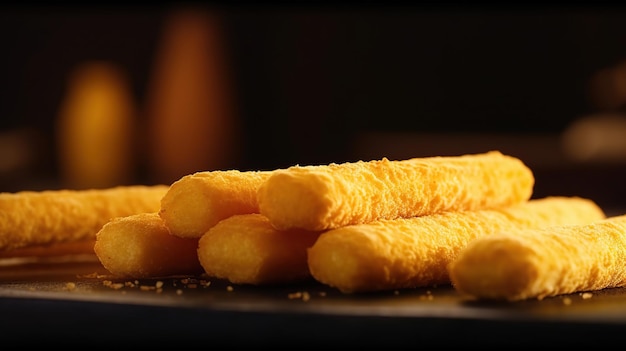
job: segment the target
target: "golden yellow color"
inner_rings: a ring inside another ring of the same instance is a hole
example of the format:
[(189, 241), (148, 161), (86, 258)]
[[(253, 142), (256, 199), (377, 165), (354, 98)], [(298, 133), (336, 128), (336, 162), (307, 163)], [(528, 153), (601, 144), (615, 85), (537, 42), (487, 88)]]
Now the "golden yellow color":
[(496, 209), (444, 213), (404, 219), (382, 220), (364, 224), (347, 226), (324, 232), (308, 251), (308, 263), (311, 274), (318, 281), (337, 288), (345, 293), (375, 291), (420, 287), (450, 283), (447, 266), (470, 241), (500, 231), (516, 228), (532, 228), (566, 224), (579, 224), (605, 218), (603, 211), (591, 200), (575, 197), (547, 197)]
[(104, 189), (73, 190), (24, 191), (12, 193), (0, 193), (0, 250), (7, 250), (66, 242), (71, 242), (94, 239), (100, 228), (112, 218), (146, 212), (157, 212), (160, 206), (160, 201), (169, 187), (164, 185), (145, 186), (122, 186)]
[(494, 299), (514, 301), (532, 298), (542, 299), (546, 297), (578, 292), (626, 286), (626, 215), (607, 218), (589, 224), (557, 226), (547, 228), (528, 230), (506, 230), (498, 234), (477, 239), (469, 244), (458, 256), (449, 267), (452, 283), (460, 293), (480, 299)]
[(236, 214), (258, 213), (259, 211), (256, 195), (258, 187), (269, 177), (270, 172), (257, 171), (243, 172), (235, 170), (227, 171), (213, 171), (199, 172), (185, 176), (173, 183), (168, 191), (162, 198), (159, 214), (172, 234), (184, 238), (198, 238), (221, 220)]
[(260, 213), (266, 216), (277, 229), (300, 228), (316, 231), (336, 228), (347, 225), (365, 223), (375, 220), (413, 217), (448, 211), (475, 210), (510, 205), (528, 200), (532, 194), (534, 183), (534, 176), (531, 170), (518, 159), (495, 151), (489, 153), (451, 157), (432, 157), (393, 161), (386, 159), (314, 166), (293, 166), (284, 170), (276, 170), (259, 189), (258, 198)]
[(230, 217), (221, 221), (200, 238), (198, 248), (198, 257), (206, 273), (213, 277), (228, 280), (233, 283), (258, 285), (265, 284), (275, 284), (295, 282), (310, 278), (306, 256), (306, 249), (312, 245), (320, 233), (297, 229), (283, 231), (279, 231), (273, 228), (265, 216), (258, 214), (245, 214)]
[(186, 275), (202, 273), (202, 269), (196, 254), (198, 239), (186, 239), (171, 235), (160, 217), (156, 213), (145, 213), (124, 217), (118, 217), (105, 224), (97, 234), (94, 250), (103, 266), (114, 275), (119, 277), (138, 278), (161, 277), (176, 275)]

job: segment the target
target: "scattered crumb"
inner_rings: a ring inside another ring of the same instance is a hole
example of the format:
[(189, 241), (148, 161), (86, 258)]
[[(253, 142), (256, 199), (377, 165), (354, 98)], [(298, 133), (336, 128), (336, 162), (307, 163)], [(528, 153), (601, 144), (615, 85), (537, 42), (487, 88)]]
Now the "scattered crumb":
[(81, 278), (101, 278), (101, 276), (99, 276), (97, 272), (92, 272), (94, 273), (91, 273), (83, 275), (79, 275), (76, 277)]
[[(106, 279), (102, 281), (102, 285), (115, 289), (120, 289), (124, 287), (129, 288), (137, 288), (142, 291), (155, 291), (158, 293), (163, 293), (165, 284), (165, 282), (161, 280), (155, 281), (153, 286), (144, 284), (141, 284), (139, 280), (130, 281), (126, 281), (122, 283), (115, 283), (111, 280)], [(200, 286), (207, 287), (211, 285), (210, 280), (200, 280), (192, 278), (183, 278), (181, 279), (172, 280), (172, 286), (176, 287), (182, 285), (186, 288), (194, 289)], [(182, 288), (175, 291), (178, 295), (182, 295)], [(232, 291), (233, 287), (228, 287), (227, 290)]]
[(581, 294), (581, 297), (584, 299), (590, 299), (593, 295), (593, 294), (589, 292), (585, 292)]
[(309, 301), (311, 296), (310, 297), (310, 293), (306, 292), (296, 292), (288, 294), (288, 298), (291, 299), (300, 299), (303, 301)]
[(104, 280), (102, 283), (104, 286), (109, 287), (116, 290), (124, 287), (124, 284), (120, 283), (113, 283), (112, 281), (108, 280)]
[(563, 299), (563, 304), (566, 305), (571, 305), (572, 303), (572, 302), (571, 298), (567, 297), (566, 297), (564, 298)]
[(76, 289), (76, 284), (73, 282), (67, 282), (65, 285), (65, 289), (71, 291)]
[(230, 292), (234, 291), (234, 288), (230, 285), (229, 284), (226, 288), (226, 290)]
[(183, 290), (181, 289), (176, 289), (176, 293), (177, 295), (181, 295), (183, 294)]
[(434, 298), (434, 294), (433, 296), (432, 291), (428, 290), (423, 294), (419, 296), (420, 301), (421, 300), (427, 300), (432, 301)]

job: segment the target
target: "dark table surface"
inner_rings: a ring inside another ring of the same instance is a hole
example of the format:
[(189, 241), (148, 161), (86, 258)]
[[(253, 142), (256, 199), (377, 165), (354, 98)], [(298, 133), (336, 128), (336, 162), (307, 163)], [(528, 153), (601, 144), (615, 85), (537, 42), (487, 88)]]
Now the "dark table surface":
[(273, 345), (297, 348), (312, 346), (432, 346), (473, 345), (496, 346), (543, 345), (603, 346), (626, 340), (626, 288), (605, 289), (587, 294), (578, 293), (537, 300), (514, 302), (478, 302), (461, 296), (450, 286), (444, 286), (363, 294), (344, 294), (330, 287), (311, 281), (285, 286), (257, 286), (233, 285), (228, 282), (204, 277), (169, 277), (164, 279), (125, 280), (113, 279), (92, 256), (65, 262), (12, 264), (0, 266), (0, 330), (4, 340), (19, 341), (21, 345), (44, 342), (65, 345), (90, 343), (92, 348), (131, 343), (182, 346), (189, 344), (227, 347)]

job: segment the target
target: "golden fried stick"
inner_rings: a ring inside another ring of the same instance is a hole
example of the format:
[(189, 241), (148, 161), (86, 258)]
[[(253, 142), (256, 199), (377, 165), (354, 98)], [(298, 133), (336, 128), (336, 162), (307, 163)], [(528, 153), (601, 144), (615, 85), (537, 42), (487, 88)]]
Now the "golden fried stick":
[(275, 171), (259, 189), (258, 198), (260, 213), (266, 216), (277, 229), (300, 228), (315, 231), (337, 228), (346, 225), (364, 223), (379, 219), (389, 219), (420, 216), (446, 211), (474, 210), (515, 204), (528, 200), (532, 194), (534, 183), (533, 172), (517, 158), (504, 155), (497, 151), (482, 154), (444, 157), (417, 158), (399, 161), (382, 160), (313, 166), (293, 166), (287, 169)]
[(0, 193), (0, 250), (8, 250), (33, 246), (95, 239), (96, 232), (111, 218), (145, 212), (156, 212), (159, 208), (161, 199), (168, 189), (166, 185), (144, 186), (122, 186), (104, 189), (73, 190), (24, 191), (13, 193)]
[(470, 241), (495, 232), (516, 228), (530, 228), (573, 223), (585, 223), (604, 218), (604, 213), (593, 201), (576, 197), (547, 197), (496, 209), (443, 213), (406, 219), (382, 220), (364, 224), (347, 226), (324, 232), (308, 251), (308, 266), (314, 278), (345, 293), (376, 291), (427, 286), (450, 283), (447, 266)]
[(198, 248), (198, 257), (207, 275), (217, 278), (224, 279), (237, 284), (251, 284), (255, 285), (289, 283), (303, 280), (311, 277), (308, 270), (306, 256), (306, 249), (312, 245), (320, 233), (297, 229), (279, 231), (272, 227), (267, 218), (259, 214), (245, 214), (233, 216), (223, 220), (207, 231), (205, 235), (200, 238)]
[(462, 294), (483, 299), (494, 299), (514, 301), (532, 298), (542, 299), (546, 297), (585, 291), (591, 291), (626, 286), (626, 215), (620, 215), (588, 224), (561, 226), (530, 230), (507, 230), (495, 235), (478, 239), (470, 243), (451, 264), (449, 268), (453, 286)]
[(256, 197), (257, 189), (270, 175), (270, 171), (245, 171), (229, 170), (227, 171), (213, 171), (199, 172), (185, 176), (173, 183), (168, 191), (162, 199), (159, 214), (173, 235), (186, 238), (198, 238), (218, 222), (223, 219), (236, 214), (258, 213), (259, 211)]
[(138, 214), (113, 219), (104, 225), (97, 234), (94, 250), (103, 266), (112, 274), (119, 277), (138, 278), (148, 278), (178, 275), (190, 275), (202, 273), (202, 269), (196, 253), (198, 242), (198, 238), (181, 238), (170, 234), (162, 219), (155, 212)]

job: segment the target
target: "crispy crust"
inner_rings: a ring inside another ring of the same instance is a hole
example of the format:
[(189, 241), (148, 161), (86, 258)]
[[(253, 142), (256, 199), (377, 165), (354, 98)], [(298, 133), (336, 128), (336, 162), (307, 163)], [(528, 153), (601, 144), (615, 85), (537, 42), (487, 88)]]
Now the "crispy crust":
[(583, 225), (572, 225), (530, 230), (507, 230), (499, 234), (478, 239), (470, 243), (450, 266), (451, 279), (456, 289), (462, 294), (481, 299), (493, 299), (514, 301), (532, 298), (542, 299), (546, 297), (578, 292), (626, 286), (626, 268), (624, 264), (626, 255), (626, 214)]
[(308, 265), (313, 277), (319, 281), (347, 293), (419, 287), (450, 283), (447, 266), (469, 242), (476, 238), (500, 231), (515, 228), (529, 228), (572, 223), (585, 223), (604, 218), (604, 213), (593, 201), (575, 197), (548, 197), (497, 209), (459, 212), (450, 212), (406, 219), (384, 220), (358, 225), (348, 226), (324, 232), (308, 252)]
[(80, 190), (51, 190), (38, 192), (34, 191), (25, 191), (13, 193), (0, 193), (0, 250), (9, 250), (34, 246), (48, 245), (66, 242), (74, 242), (93, 239), (100, 228), (112, 218), (146, 212), (158, 212), (162, 196), (166, 193), (168, 186), (162, 185), (154, 186), (122, 186), (104, 189)]
[(306, 249), (312, 245), (320, 233), (296, 229), (285, 231), (279, 231), (272, 227), (267, 218), (259, 214), (244, 214), (231, 217), (223, 220), (213, 227), (200, 239), (198, 247), (198, 257), (208, 276), (229, 280), (231, 283), (260, 285), (265, 284), (276, 284), (294, 282), (310, 278), (306, 257)]
[(203, 272), (196, 254), (198, 239), (187, 239), (171, 235), (159, 215), (155, 213), (145, 213), (116, 218), (105, 224), (97, 234), (95, 245), (93, 249), (103, 266), (112, 274), (121, 277), (139, 278), (160, 277), (177, 275), (197, 274)]
[(235, 170), (215, 171), (200, 172), (185, 176), (172, 184), (169, 190), (162, 198), (159, 214), (172, 234), (184, 238), (198, 238), (218, 222), (223, 219), (236, 214), (258, 213), (259, 211), (256, 195), (257, 190), (263, 181), (269, 177), (270, 172), (262, 171), (255, 171), (243, 172)]
[(268, 217), (273, 226), (279, 229), (300, 228), (315, 231), (330, 229), (352, 224), (366, 223), (374, 220), (421, 216), (446, 211), (474, 210), (515, 204), (528, 200), (532, 194), (534, 183), (533, 172), (517, 158), (504, 155), (497, 151), (482, 154), (444, 157), (417, 158), (399, 161), (382, 160), (313, 166), (294, 166), (287, 169), (275, 171), (259, 189), (258, 198), (260, 213)]

